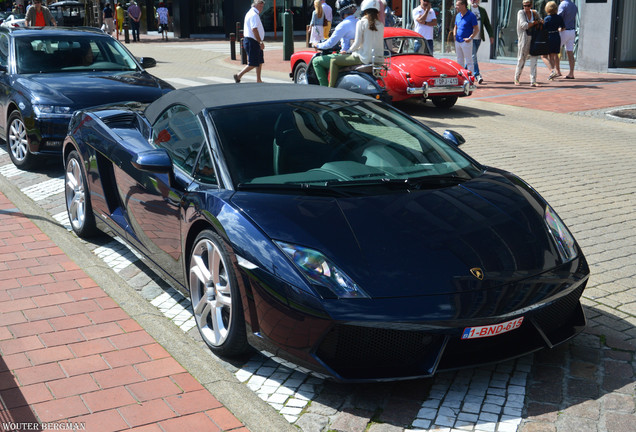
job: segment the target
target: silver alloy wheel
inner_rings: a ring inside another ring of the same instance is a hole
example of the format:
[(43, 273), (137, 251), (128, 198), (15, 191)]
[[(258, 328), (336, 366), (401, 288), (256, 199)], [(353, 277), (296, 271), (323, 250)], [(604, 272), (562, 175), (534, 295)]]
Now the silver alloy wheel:
[(201, 335), (210, 346), (219, 347), (227, 340), (231, 330), (230, 326), (232, 321), (232, 303), (230, 279), (227, 272), (228, 267), (224, 256), (215, 243), (206, 238), (202, 238), (194, 247), (191, 255), (189, 277), (191, 297), (195, 319), (199, 328)]
[(74, 158), (70, 158), (67, 164), (65, 177), (66, 199), (66, 206), (70, 221), (76, 231), (81, 231), (86, 222), (86, 207), (84, 183), (80, 162)]
[(28, 155), (28, 142), (26, 128), (21, 118), (16, 118), (10, 123), (8, 136), (9, 142), (9, 147), (12, 154), (15, 159), (20, 162), (24, 161)]
[(300, 63), (296, 68), (294, 76), (294, 82), (297, 84), (301, 84), (306, 85), (308, 84), (307, 73), (307, 65), (303, 63)]

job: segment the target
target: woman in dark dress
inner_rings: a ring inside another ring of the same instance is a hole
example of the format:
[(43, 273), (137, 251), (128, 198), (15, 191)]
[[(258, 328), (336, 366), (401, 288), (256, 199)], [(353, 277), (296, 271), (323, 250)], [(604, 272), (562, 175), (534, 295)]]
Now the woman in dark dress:
[(548, 79), (552, 80), (559, 75), (556, 70), (556, 66), (559, 61), (559, 56), (561, 44), (561, 41), (559, 32), (566, 28), (564, 22), (561, 16), (557, 14), (558, 8), (555, 1), (551, 1), (547, 3), (545, 8), (547, 15), (544, 20), (544, 29), (548, 31), (549, 59), (550, 66), (552, 70)]

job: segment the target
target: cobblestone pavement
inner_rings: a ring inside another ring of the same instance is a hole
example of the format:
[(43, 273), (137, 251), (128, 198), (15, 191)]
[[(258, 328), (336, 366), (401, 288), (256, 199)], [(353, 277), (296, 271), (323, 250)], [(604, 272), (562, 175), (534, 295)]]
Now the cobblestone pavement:
[[(493, 366), (441, 374), (432, 379), (373, 385), (338, 385), (263, 353), (235, 363), (223, 363), (236, 377), (293, 424), (304, 431), (359, 431), (388, 432), (408, 430), (452, 431), (580, 431), (619, 432), (635, 430), (634, 376), (636, 341), (636, 291), (634, 258), (636, 254), (635, 179), (634, 123), (609, 120), (604, 106), (571, 115), (492, 103), (496, 97), (479, 100), (462, 99), (454, 109), (445, 112), (421, 103), (408, 103), (398, 106), (440, 132), (450, 126), (468, 139), (462, 148), (481, 162), (513, 171), (531, 184), (552, 204), (574, 233), (590, 263), (592, 274), (583, 301), (589, 322), (587, 331), (562, 347)], [(85, 244), (128, 283), (191, 337), (198, 338), (189, 310), (189, 302), (163, 283), (116, 239), (104, 238), (102, 242)], [(223, 63), (219, 56), (227, 55), (219, 43), (181, 43), (176, 54), (166, 46), (137, 44), (134, 51), (155, 51), (157, 59), (167, 58), (152, 72), (178, 86), (227, 81), (228, 71), (238, 65)], [(61, 185), (62, 171), (54, 163), (37, 173), (25, 173), (15, 169), (0, 146), (0, 174), (12, 182), (60, 222), (66, 224)], [(264, 74), (267, 81), (288, 81), (282, 69)], [(576, 90), (568, 97), (577, 99)]]

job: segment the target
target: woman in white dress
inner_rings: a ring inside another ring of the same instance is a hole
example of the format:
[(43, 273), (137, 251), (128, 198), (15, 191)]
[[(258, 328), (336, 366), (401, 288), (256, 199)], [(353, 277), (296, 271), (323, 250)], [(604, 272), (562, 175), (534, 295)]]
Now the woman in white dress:
[(319, 43), (323, 39), (324, 25), (324, 12), (322, 6), (321, 0), (314, 0), (314, 9), (311, 20), (310, 25), (310, 45), (314, 46), (312, 45)]

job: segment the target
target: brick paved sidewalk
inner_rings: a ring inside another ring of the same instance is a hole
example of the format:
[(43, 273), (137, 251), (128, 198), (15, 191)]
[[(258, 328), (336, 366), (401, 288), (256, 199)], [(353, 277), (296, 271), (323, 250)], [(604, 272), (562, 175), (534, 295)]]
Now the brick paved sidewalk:
[[(547, 80), (549, 73), (547, 68), (539, 66), (537, 76), (540, 87), (531, 87), (529, 79), (529, 65), (525, 68), (521, 76), (521, 85), (517, 86), (512, 83), (516, 65), (485, 62), (480, 62), (480, 70), (485, 80), (468, 99), (475, 100), (483, 100), (489, 102), (562, 113), (600, 109), (634, 104), (636, 91), (636, 75), (591, 72), (575, 70), (575, 79), (571, 80), (561, 77), (551, 81)], [(289, 60), (284, 62), (282, 49), (265, 50), (264, 72), (273, 71), (288, 74), (291, 68)], [(308, 49), (296, 42), (295, 51)], [(234, 62), (228, 58), (224, 60), (231, 64), (240, 65), (240, 59)], [(561, 70), (564, 75), (570, 70), (566, 67)]]
[(5, 196), (0, 191), (0, 430), (13, 430), (6, 423), (81, 423), (89, 431), (109, 431), (131, 429), (149, 431), (175, 431), (194, 430), (217, 431), (247, 431), (243, 424), (182, 367), (174, 358), (116, 304), (108, 295)]

